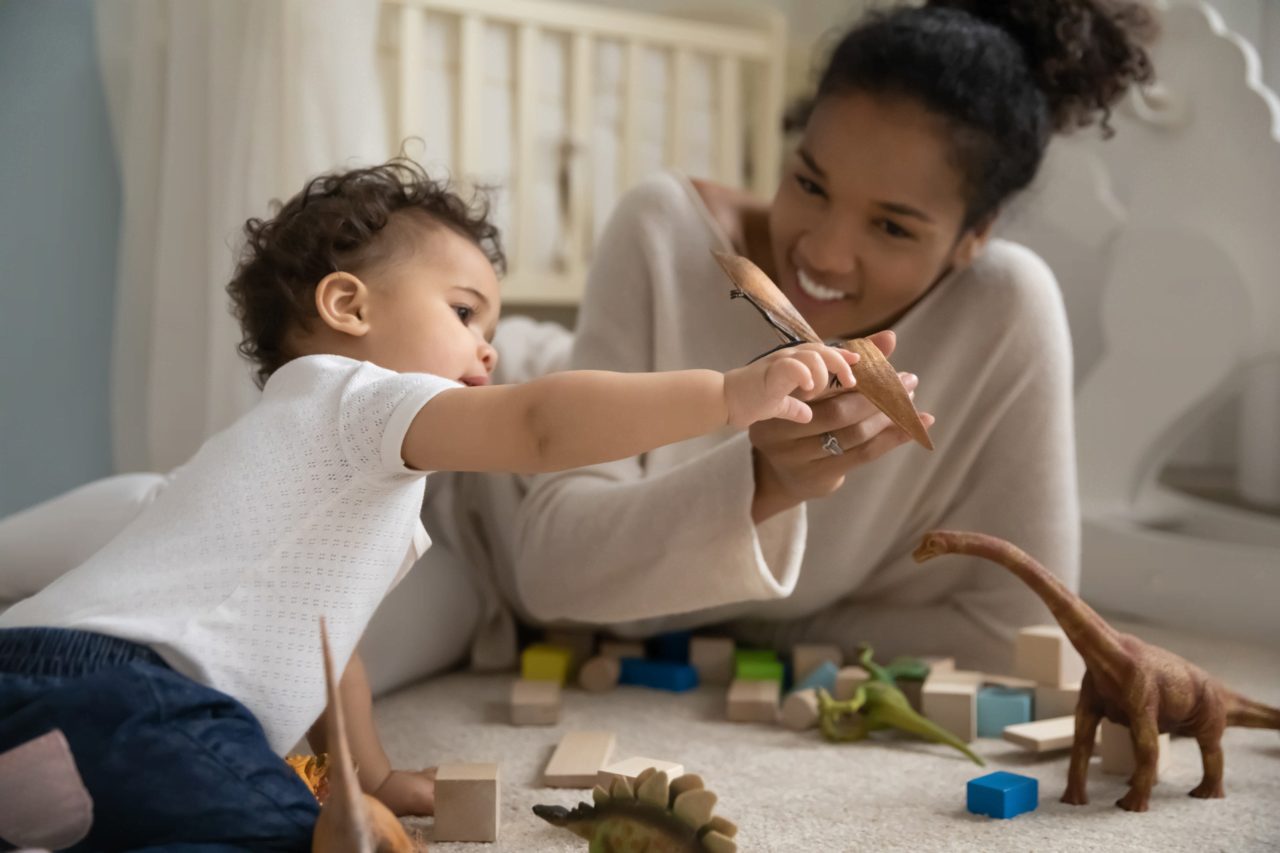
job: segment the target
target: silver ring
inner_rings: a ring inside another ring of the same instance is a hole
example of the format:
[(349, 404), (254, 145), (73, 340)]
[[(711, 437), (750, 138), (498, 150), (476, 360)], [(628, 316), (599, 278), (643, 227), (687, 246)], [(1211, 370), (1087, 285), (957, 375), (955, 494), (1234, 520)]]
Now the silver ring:
[(844, 451), (835, 435), (829, 431), (822, 434), (822, 448), (828, 455), (835, 456), (843, 455)]

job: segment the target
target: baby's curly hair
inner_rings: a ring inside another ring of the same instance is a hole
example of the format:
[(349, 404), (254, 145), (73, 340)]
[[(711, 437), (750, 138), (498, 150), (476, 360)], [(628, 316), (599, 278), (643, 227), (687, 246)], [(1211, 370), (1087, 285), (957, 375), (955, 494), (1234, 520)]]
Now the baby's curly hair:
[(270, 219), (252, 218), (245, 223), (246, 238), (234, 276), (226, 287), (243, 336), (237, 350), (257, 366), (255, 381), (260, 388), (275, 371), (293, 357), (285, 349), (286, 334), (318, 316), (313, 297), (316, 285), (328, 274), (343, 270), (356, 274), (394, 258), (409, 242), (400, 229), (385, 229), (397, 215), (417, 212), (471, 240), (482, 251), (500, 274), (506, 269), (498, 228), (489, 221), (489, 204), (482, 196), (468, 203), (445, 181), (432, 179), (421, 166), (409, 158), (397, 157), (381, 165), (325, 174), (311, 180), (301, 192), (281, 205)]

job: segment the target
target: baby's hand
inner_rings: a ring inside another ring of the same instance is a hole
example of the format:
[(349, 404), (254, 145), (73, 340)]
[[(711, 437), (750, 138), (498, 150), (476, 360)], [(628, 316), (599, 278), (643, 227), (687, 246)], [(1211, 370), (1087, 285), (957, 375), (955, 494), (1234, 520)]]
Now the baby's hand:
[(434, 814), (435, 782), (437, 769), (433, 767), (418, 771), (392, 770), (382, 784), (372, 795), (381, 802), (398, 817), (413, 816), (429, 816)]
[(854, 387), (855, 381), (850, 365), (858, 361), (858, 356), (850, 351), (818, 344), (807, 343), (780, 350), (746, 366), (727, 372), (725, 376), (725, 392), (729, 424), (742, 429), (760, 420), (779, 418), (805, 424), (812, 418), (812, 411), (806, 403), (790, 395), (796, 391), (810, 392), (825, 389), (832, 373), (846, 389)]

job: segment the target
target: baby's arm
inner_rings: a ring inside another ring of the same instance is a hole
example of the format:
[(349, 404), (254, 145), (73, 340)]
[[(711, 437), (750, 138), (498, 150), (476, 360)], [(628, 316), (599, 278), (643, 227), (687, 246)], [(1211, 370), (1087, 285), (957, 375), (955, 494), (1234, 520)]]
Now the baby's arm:
[[(434, 768), (415, 772), (394, 770), (382, 746), (373, 720), (371, 690), (362, 660), (354, 652), (339, 683), (339, 693), (342, 704), (347, 734), (361, 789), (380, 800), (397, 816), (419, 816), (432, 814), (434, 805)], [(318, 754), (329, 751), (324, 734), (326, 711), (307, 734), (307, 740), (313, 751)]]
[(613, 373), (601, 371), (574, 371), (550, 375), (523, 384), (449, 390), (438, 394), (418, 412), (405, 437), (402, 450), (405, 463), (420, 470), (539, 472), (562, 470), (633, 456), (669, 444), (703, 435), (726, 425), (742, 428), (760, 420), (778, 417), (804, 422), (812, 416), (808, 406), (790, 394), (795, 391), (817, 392), (825, 388), (830, 372), (849, 388), (855, 383), (849, 366), (858, 358), (848, 351), (810, 343), (786, 349), (725, 374), (709, 370), (690, 370), (661, 373)]

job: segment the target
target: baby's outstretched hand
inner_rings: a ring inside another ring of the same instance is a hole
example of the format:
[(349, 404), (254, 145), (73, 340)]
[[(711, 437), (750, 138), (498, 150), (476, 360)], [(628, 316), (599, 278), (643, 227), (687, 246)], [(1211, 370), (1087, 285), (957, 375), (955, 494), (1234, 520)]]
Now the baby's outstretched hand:
[(377, 790), (371, 793), (398, 817), (415, 816), (428, 816), (434, 813), (436, 767), (415, 771), (392, 770)]
[(807, 343), (780, 350), (743, 367), (727, 372), (725, 376), (725, 393), (729, 424), (742, 429), (760, 420), (779, 418), (805, 424), (812, 418), (812, 411), (806, 403), (792, 395), (796, 392), (819, 392), (827, 387), (830, 375), (836, 376), (844, 388), (853, 388), (855, 381), (850, 365), (858, 361), (858, 356), (850, 351), (818, 344)]

